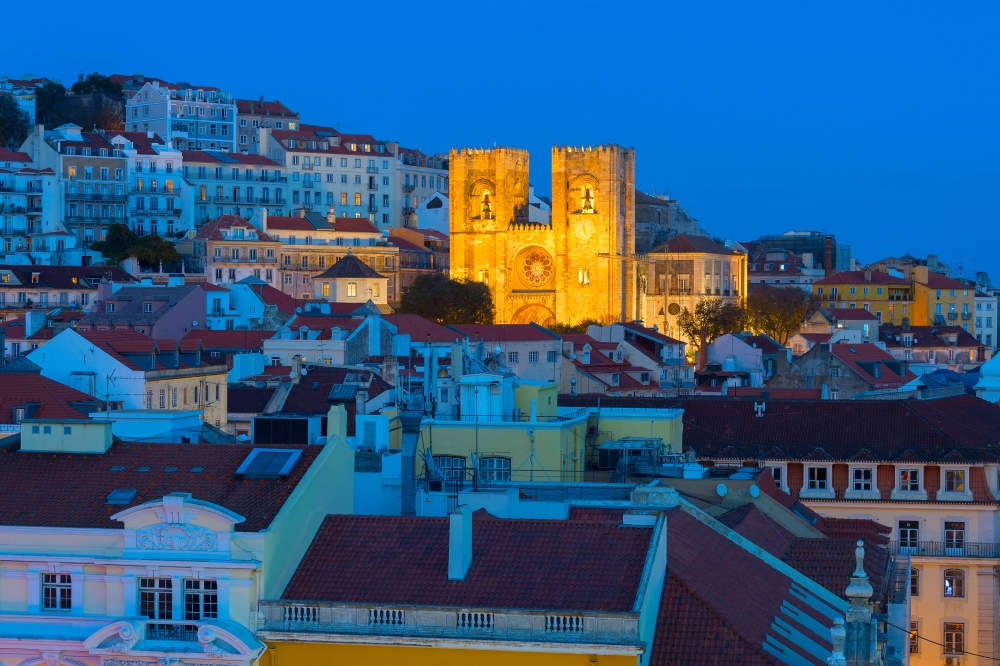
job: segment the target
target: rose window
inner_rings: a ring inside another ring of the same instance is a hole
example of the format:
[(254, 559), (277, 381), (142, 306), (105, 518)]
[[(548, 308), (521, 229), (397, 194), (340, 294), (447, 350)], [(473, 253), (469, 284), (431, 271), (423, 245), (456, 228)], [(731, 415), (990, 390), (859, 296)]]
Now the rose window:
[(552, 259), (548, 254), (538, 251), (529, 253), (524, 259), (522, 271), (525, 279), (530, 285), (536, 286), (546, 283), (552, 276), (553, 270)]

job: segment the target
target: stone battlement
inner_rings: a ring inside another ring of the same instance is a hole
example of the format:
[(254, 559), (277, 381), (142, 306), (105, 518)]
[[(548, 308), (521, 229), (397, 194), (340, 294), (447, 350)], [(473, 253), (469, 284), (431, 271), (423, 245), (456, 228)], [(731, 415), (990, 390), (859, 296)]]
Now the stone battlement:
[(590, 145), (586, 146), (553, 146), (552, 150), (553, 154), (562, 153), (578, 153), (599, 151), (599, 152), (632, 150), (615, 144), (603, 144), (595, 147)]

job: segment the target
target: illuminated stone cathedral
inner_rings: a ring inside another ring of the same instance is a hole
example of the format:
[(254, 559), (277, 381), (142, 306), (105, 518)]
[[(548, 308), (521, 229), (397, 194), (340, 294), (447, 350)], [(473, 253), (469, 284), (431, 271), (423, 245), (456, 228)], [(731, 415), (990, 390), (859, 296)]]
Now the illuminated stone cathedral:
[(640, 317), (643, 298), (637, 284), (635, 257), (635, 221), (634, 150), (608, 144), (595, 147), (555, 147), (552, 151), (552, 223), (529, 222), (528, 198), (529, 154), (523, 150), (508, 148), (451, 150), (450, 158), (450, 189), (451, 277), (482, 281), (489, 285), (494, 297), (497, 323), (575, 323), (587, 317), (606, 321), (630, 321)]

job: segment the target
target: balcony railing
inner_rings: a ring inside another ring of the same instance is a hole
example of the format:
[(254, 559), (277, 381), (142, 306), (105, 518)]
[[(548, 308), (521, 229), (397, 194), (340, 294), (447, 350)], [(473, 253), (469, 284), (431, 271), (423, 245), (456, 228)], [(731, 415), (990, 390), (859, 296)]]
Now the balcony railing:
[(124, 217), (110, 217), (88, 216), (66, 216), (65, 221), (73, 223), (107, 224), (124, 223), (128, 220)]
[(971, 313), (967, 312), (963, 312), (961, 313), (962, 317), (960, 317), (964, 320), (969, 320), (971, 316)]
[(371, 204), (366, 209), (370, 212), (378, 212), (379, 209), (377, 205)]
[(370, 166), (366, 169), (367, 173), (376, 174), (378, 173), (378, 169), (379, 168)]
[(36, 188), (23, 186), (6, 186), (0, 185), (0, 193), (23, 193), (40, 195), (42, 193), (40, 188)]
[(184, 177), (190, 180), (203, 181), (215, 181), (222, 180), (252, 182), (267, 182), (282, 183), (287, 182), (287, 176), (274, 177), (272, 174), (262, 178), (258, 173), (248, 178), (243, 173), (235, 177), (230, 173), (222, 174), (218, 176), (213, 172), (200, 175), (195, 171), (189, 171), (184, 173)]
[(179, 217), (181, 214), (181, 208), (167, 209), (157, 209), (131, 209), (129, 213), (133, 216), (139, 216), (160, 215), (175, 216)]
[(245, 204), (282, 205), (286, 205), (286, 199), (282, 198), (244, 197), (246, 196), (236, 197), (222, 195), (224, 196), (210, 196), (205, 199), (196, 199), (196, 203), (201, 202), (222, 203)]
[(377, 183), (375, 183), (369, 182), (367, 185), (367, 189), (371, 191), (377, 191), (379, 187)]
[(117, 202), (124, 202), (127, 198), (128, 194), (102, 193), (76, 193), (66, 192), (64, 197), (68, 200), (102, 201)]
[(408, 192), (406, 193), (412, 192), (416, 188), (416, 184), (414, 183), (404, 183), (402, 187), (403, 192)]
[(955, 312), (948, 312), (947, 315), (949, 320), (956, 320), (957, 318), (957, 313)]
[(149, 188), (139, 188), (133, 187), (129, 189), (129, 194), (148, 195), (176, 196), (181, 194), (181, 187), (177, 186), (170, 190), (163, 189), (158, 187), (158, 188), (154, 190)]
[(275, 602), (261, 602), (264, 618), (263, 633), (272, 635), (292, 631), (297, 632), (455, 638), (489, 641), (516, 641), (554, 643), (578, 643), (634, 646), (638, 654), (642, 650), (638, 634), (639, 613), (607, 612), (588, 611), (583, 613), (522, 610), (503, 610), (434, 606), (422, 606)]
[(894, 541), (890, 543), (890, 553), (895, 554), (930, 557), (996, 558), (1000, 558), (1000, 543), (958, 541), (951, 542), (930, 541), (910, 542)]
[(28, 205), (27, 208), (27, 213), (29, 214), (38, 213), (42, 213), (42, 207), (39, 205)]
[(198, 642), (198, 626), (193, 624), (161, 623), (150, 623), (146, 625), (145, 636), (146, 640), (165, 640), (191, 642)]

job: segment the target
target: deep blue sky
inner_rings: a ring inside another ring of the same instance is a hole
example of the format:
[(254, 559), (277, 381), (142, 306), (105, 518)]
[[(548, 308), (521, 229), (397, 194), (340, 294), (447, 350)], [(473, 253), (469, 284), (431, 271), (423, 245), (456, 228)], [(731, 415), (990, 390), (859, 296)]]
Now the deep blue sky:
[(170, 4), (153, 13), (132, 3), (103, 3), (98, 21), (78, 4), (58, 1), (46, 4), (8, 3), (0, 49), (0, 72), (15, 77), (28, 71), (72, 83), (78, 72), (133, 73), (218, 86), (240, 96), (277, 98), (302, 114), (305, 122), (336, 124), (343, 131), (366, 132), (431, 152), (459, 146), (511, 145), (531, 150), (533, 179), (540, 194), (550, 191), (549, 156), (553, 144), (621, 143), (637, 149), (637, 185), (647, 191), (666, 187), (715, 236), (743, 239), (794, 229), (832, 230), (865, 263), (894, 253), (936, 254), (949, 263), (989, 270), (1000, 284), (1000, 260), (994, 240), (1000, 215), (998, 120), (1000, 116), (1000, 3), (762, 2), (510, 2), (300, 3), (286, 10), (274, 2)]

